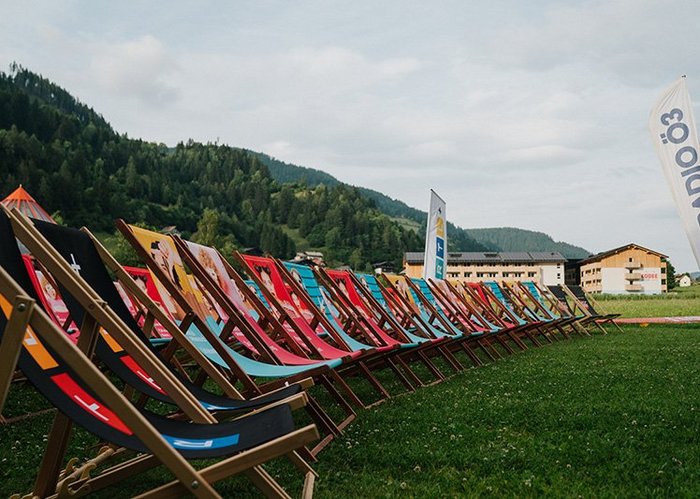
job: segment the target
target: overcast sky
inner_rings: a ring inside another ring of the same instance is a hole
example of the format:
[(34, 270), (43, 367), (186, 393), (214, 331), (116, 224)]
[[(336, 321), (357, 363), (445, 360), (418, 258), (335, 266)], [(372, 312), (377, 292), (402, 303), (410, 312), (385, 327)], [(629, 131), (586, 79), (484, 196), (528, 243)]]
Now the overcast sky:
[(372, 188), (426, 210), (431, 186), (448, 202), (448, 219), (464, 227), (513, 226), (542, 231), (597, 253), (632, 241), (669, 255), (678, 270), (698, 270), (650, 141), (647, 123), (649, 112), (659, 94), (681, 74), (687, 74), (690, 93), (700, 103), (700, 55), (697, 38), (700, 1), (625, 1), (397, 2), (323, 1), (237, 2), (19, 2), (0, 0), (0, 67), (5, 71), (12, 60), (55, 81), (99, 112), (121, 133), (170, 145), (191, 138), (260, 150), (284, 161), (324, 170), (344, 181)]

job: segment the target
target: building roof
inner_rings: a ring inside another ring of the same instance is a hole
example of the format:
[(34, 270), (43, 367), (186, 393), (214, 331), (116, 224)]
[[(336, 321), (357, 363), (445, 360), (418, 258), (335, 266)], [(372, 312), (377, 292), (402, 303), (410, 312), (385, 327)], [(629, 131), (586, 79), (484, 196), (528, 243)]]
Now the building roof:
[(658, 256), (663, 259), (669, 258), (668, 256), (653, 250), (646, 248), (634, 243), (629, 243), (629, 244), (616, 248), (593, 255), (581, 261), (580, 264), (584, 265), (595, 262), (624, 251), (635, 248)]
[[(448, 252), (447, 265), (454, 264), (485, 263), (533, 263), (537, 262), (542, 263), (562, 263), (566, 262), (566, 258), (558, 252)], [(424, 261), (424, 252), (408, 252), (404, 254), (404, 261), (410, 264), (422, 264)]]
[(27, 191), (20, 185), (18, 188), (4, 199), (0, 202), (9, 209), (17, 208), (22, 213), (28, 217), (52, 223), (56, 223), (52, 218)]

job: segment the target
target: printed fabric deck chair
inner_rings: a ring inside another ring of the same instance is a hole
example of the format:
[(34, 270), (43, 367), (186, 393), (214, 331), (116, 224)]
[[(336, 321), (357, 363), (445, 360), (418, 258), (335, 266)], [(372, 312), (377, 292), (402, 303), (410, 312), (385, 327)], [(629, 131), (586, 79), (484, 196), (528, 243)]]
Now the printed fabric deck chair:
[(525, 346), (524, 339), (528, 339), (533, 346), (542, 346), (533, 333), (533, 328), (538, 335), (543, 333), (539, 330), (535, 329), (539, 325), (530, 323), (519, 316), (509, 307), (497, 297), (485, 283), (479, 282), (474, 283), (469, 283), (463, 287), (465, 291), (473, 301), (473, 303), (479, 303), (483, 312), (489, 320), (508, 330), (512, 336), (519, 339), (522, 345), (521, 348)]
[[(219, 264), (233, 282), (233, 291), (240, 294), (240, 298), (232, 297), (230, 305), (249, 303), (249, 308), (242, 313), (249, 313), (249, 321), (254, 328), (260, 329), (262, 324), (266, 324), (271, 331), (285, 336), (286, 345), (296, 350), (297, 354), (307, 362), (333, 361), (335, 372), (344, 377), (351, 376), (360, 376), (367, 380), (382, 400), (390, 395), (370, 370), (365, 363), (378, 353), (349, 343), (346, 338), (324, 323), (325, 318), (315, 313), (312, 305), (304, 306), (308, 298), (301, 289), (290, 290), (280, 273), (285, 271), (274, 260), (260, 257), (252, 265), (247, 260), (248, 256), (237, 255), (253, 277), (259, 269), (264, 269), (265, 276), (274, 280), (272, 292), (268, 288), (266, 294), (257, 286), (255, 281), (251, 284), (245, 282), (218, 254), (210, 255), (209, 264), (213, 261)], [(203, 264), (202, 259), (197, 260), (196, 255), (202, 256), (202, 247), (176, 238), (181, 255), (193, 270)], [(212, 270), (208, 274), (202, 266), (197, 275), (211, 293), (217, 293), (217, 282), (221, 288), (221, 280), (215, 281)], [(226, 302), (226, 296), (220, 296), (220, 302)], [(259, 330), (258, 335), (267, 334)], [(315, 361), (311, 356), (318, 357)]]
[(403, 296), (390, 286), (386, 287), (381, 285), (375, 276), (371, 274), (353, 273), (354, 281), (368, 290), (377, 304), (387, 312), (403, 330), (404, 334), (409, 337), (413, 336), (443, 341), (431, 350), (441, 356), (455, 372), (463, 371), (464, 367), (454, 355), (453, 351), (461, 350), (460, 345), (465, 343), (470, 336), (463, 333), (451, 334), (438, 328), (434, 327), (423, 319), (419, 312), (408, 303)]
[[(289, 352), (283, 354), (282, 349), (253, 325), (254, 321), (234, 307), (227, 309), (230, 313), (224, 322), (218, 323), (210, 316), (201, 315), (209, 305), (196, 300), (204, 296), (200, 289), (196, 293), (193, 284), (185, 270), (174, 240), (168, 236), (130, 226), (119, 219), (117, 226), (129, 243), (133, 246), (142, 262), (148, 267), (164, 307), (181, 315), (175, 317), (181, 330), (185, 331), (184, 339), (192, 344), (215, 365), (227, 372), (234, 380), (240, 381), (248, 392), (254, 393), (312, 379), (326, 389), (345, 416), (339, 423), (335, 423), (317, 402), (310, 395), (308, 407), (318, 425), (328, 432), (318, 445), (311, 450), (311, 454), (316, 454), (336, 435), (356, 417), (356, 413), (346, 399), (334, 385), (338, 385), (345, 395), (356, 405), (362, 406), (362, 402), (334, 369), (342, 363), (338, 360), (320, 362), (307, 359), (288, 365), (279, 360), (283, 355), (290, 356)], [(154, 257), (159, 254), (168, 258), (158, 261)], [(265, 380), (264, 384), (256, 385), (255, 378)], [(153, 251), (157, 246), (158, 252)]]
[(386, 345), (373, 336), (365, 343), (364, 325), (357, 322), (355, 317), (347, 311), (347, 305), (343, 305), (339, 308), (335, 306), (328, 291), (320, 285), (312, 268), (291, 262), (283, 262), (279, 260), (275, 260), (280, 271), (292, 288), (298, 290), (305, 308), (313, 311), (314, 316), (326, 331), (332, 329), (352, 348), (357, 349), (371, 350), (380, 354), (369, 360), (370, 365), (378, 363), (391, 369), (407, 390), (412, 391), (416, 388), (409, 379), (415, 376), (414, 372), (407, 373), (410, 369), (401, 357), (403, 351), (398, 344)]
[[(38, 257), (44, 268), (55, 269), (62, 264), (55, 260), (46, 249), (50, 245), (60, 256), (66, 266), (70, 263), (100, 300), (108, 305), (130, 334), (164, 364), (165, 360), (134, 321), (131, 315), (117, 291), (89, 235), (80, 231), (36, 220), (33, 225), (23, 226), (22, 242), (31, 236), (43, 245), (42, 254)], [(199, 352), (195, 351), (198, 360), (225, 395), (221, 396), (208, 391), (173, 370), (172, 372), (203, 407), (210, 411), (241, 411), (254, 409), (299, 394), (303, 388), (300, 384), (286, 387), (250, 400), (244, 400), (240, 393)], [(151, 373), (128, 353), (124, 346), (112, 336), (104, 332), (97, 337), (95, 354), (106, 366), (129, 386), (144, 395), (169, 404), (175, 403), (158, 384)], [(74, 322), (81, 323), (87, 315), (87, 309), (92, 303), (86, 294), (81, 300), (59, 283), (59, 288), (65, 297), (66, 308)], [(176, 334), (182, 335), (175, 325), (164, 319), (163, 323)], [(46, 307), (48, 303), (38, 291), (39, 298)]]
[[(418, 336), (406, 331), (374, 298), (369, 290), (357, 280), (351, 272), (319, 268), (315, 268), (316, 274), (329, 292), (338, 306), (343, 306), (359, 320), (368, 331), (368, 335), (389, 346), (399, 345), (406, 352), (402, 355), (404, 359), (413, 357), (423, 364), (434, 377), (433, 383), (444, 380), (445, 376), (433, 362), (430, 357), (436, 354), (431, 351), (445, 342), (445, 338), (427, 338)], [(417, 377), (413, 380), (421, 385), (426, 384)]]
[[(290, 293), (295, 292), (300, 298), (298, 305), (301, 313), (308, 312), (312, 327), (316, 324), (322, 325), (320, 333), (331, 331), (339, 336), (353, 349), (359, 349), (366, 350), (369, 356), (366, 361), (370, 368), (382, 369), (388, 367), (396, 376), (399, 381), (411, 392), (417, 387), (410, 381), (416, 379), (415, 373), (410, 369), (403, 359), (407, 351), (396, 344), (387, 345), (378, 340), (375, 334), (372, 344), (364, 343), (354, 337), (345, 330), (347, 324), (354, 323), (346, 313), (345, 320), (341, 319), (341, 311), (331, 302), (329, 293), (319, 285), (313, 270), (308, 267), (278, 260), (274, 260), (278, 270), (289, 287)], [(362, 328), (361, 324), (353, 324)], [(358, 337), (362, 338), (361, 333)]]
[(500, 345), (509, 355), (515, 352), (508, 342), (508, 340), (512, 341), (519, 349), (524, 350), (528, 347), (513, 333), (514, 328), (509, 324), (497, 321), (493, 322), (471, 304), (449, 280), (414, 280), (422, 292), (437, 299), (441, 307), (458, 328), (466, 330), (476, 330), (485, 333), (477, 342), (491, 360), (503, 357), (495, 345)]
[(502, 291), (509, 301), (516, 309), (520, 315), (528, 318), (533, 322), (540, 322), (546, 327), (550, 337), (554, 339), (561, 339), (554, 333), (558, 333), (562, 338), (566, 339), (570, 338), (566, 328), (571, 325), (571, 319), (553, 315), (527, 292), (525, 288), (518, 286), (515, 282), (511, 283), (504, 281), (499, 285)]
[[(545, 321), (530, 309), (521, 305), (508, 291), (507, 289), (495, 281), (486, 281), (481, 284), (486, 293), (492, 296), (496, 301), (504, 306), (518, 322), (517, 323), (524, 326), (530, 326), (527, 330), (538, 334), (549, 343), (553, 342), (551, 330), (552, 326), (550, 321)], [(537, 340), (537, 337), (533, 335), (531, 339)]]
[[(387, 355), (395, 346), (373, 347), (349, 338), (349, 335), (340, 333), (315, 306), (304, 290), (282, 264), (273, 259), (239, 254), (238, 257), (246, 267), (249, 275), (253, 278), (265, 300), (279, 317), (283, 318), (284, 322), (298, 331), (299, 335), (308, 342), (309, 347), (317, 349), (318, 355), (329, 355), (324, 338), (327, 338), (345, 349), (345, 356), (349, 350), (355, 356), (351, 365), (358, 364), (365, 377), (384, 399), (390, 395), (372, 373), (371, 369), (382, 369), (388, 366), (405, 386), (406, 377), (394, 371), (394, 363), (387, 363)], [(336, 348), (335, 352), (331, 350), (330, 355), (340, 355), (344, 351)]]
[[(10, 380), (15, 366), (19, 366), (32, 384), (59, 410), (48, 436), (47, 449), (39, 469), (33, 495), (40, 497), (79, 495), (106, 487), (137, 473), (162, 464), (175, 476), (174, 481), (145, 493), (143, 497), (177, 497), (185, 492), (200, 497), (220, 497), (212, 484), (235, 474), (244, 473), (269, 497), (285, 497), (289, 495), (259, 465), (276, 456), (287, 455), (306, 474), (305, 495), (310, 494), (315, 474), (294, 451), (317, 437), (317, 431), (313, 424), (295, 431), (290, 406), (279, 405), (232, 422), (218, 423), (213, 416), (185, 396), (186, 390), (174, 380), (168, 388), (182, 391), (185, 404), (181, 409), (191, 417), (192, 423), (168, 418), (133, 405), (90, 360), (101, 327), (108, 328), (112, 322), (104, 304), (95, 300), (92, 310), (96, 316), (87, 315), (80, 326), (80, 336), (77, 345), (42, 311), (37, 301), (25, 290), (32, 286), (14, 237), (0, 240), (0, 398), (0, 408), (5, 404)], [(96, 458), (60, 474), (73, 424), (77, 424), (110, 444)], [(135, 455), (92, 478), (89, 473), (96, 465), (105, 463), (112, 456), (128, 457), (130, 452)], [(195, 459), (219, 459), (218, 463), (196, 470), (189, 461)], [(83, 287), (78, 275), (67, 276), (75, 289)], [(9, 225), (9, 219), (0, 216), (0, 224)], [(35, 240), (22, 242), (35, 246)]]
[(562, 327), (569, 326), (570, 330), (582, 336), (590, 336), (587, 330), (579, 324), (579, 319), (563, 311), (558, 307), (558, 303), (549, 296), (533, 281), (516, 282), (516, 285), (523, 295), (528, 297), (532, 303), (536, 306), (545, 314), (551, 318), (560, 320)]
[(492, 353), (488, 350), (489, 342), (484, 338), (486, 330), (475, 325), (464, 331), (451, 321), (438, 302), (423, 279), (410, 278), (402, 275), (388, 274), (382, 274), (387, 286), (398, 298), (403, 300), (407, 307), (412, 307), (415, 312), (419, 314), (423, 322), (444, 333), (454, 337), (462, 336), (465, 340), (458, 343), (473, 363), (478, 366), (484, 364), (476, 353), (474, 347), (484, 350), (488, 357), (493, 359)]
[(563, 285), (550, 285), (546, 287), (552, 298), (556, 300), (558, 305), (558, 309), (563, 313), (577, 318), (579, 324), (591, 333), (589, 327), (595, 327), (604, 334), (608, 334), (606, 330), (600, 323), (596, 321), (593, 315), (583, 313), (582, 308), (565, 289)]
[(615, 321), (615, 319), (621, 316), (621, 314), (611, 313), (613, 314), (601, 314), (595, 310), (593, 301), (580, 285), (564, 285), (562, 287), (571, 297), (576, 304), (581, 313), (591, 317), (597, 324), (612, 324), (621, 332), (623, 331)]

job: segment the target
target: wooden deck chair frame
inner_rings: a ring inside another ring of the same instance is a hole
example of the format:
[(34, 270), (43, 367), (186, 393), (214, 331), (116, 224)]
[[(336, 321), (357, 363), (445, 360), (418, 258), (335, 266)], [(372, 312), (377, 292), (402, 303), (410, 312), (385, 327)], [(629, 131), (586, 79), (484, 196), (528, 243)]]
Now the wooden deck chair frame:
[[(439, 314), (436, 313), (432, 306), (426, 307), (430, 312), (430, 316), (426, 319), (412, 306), (407, 297), (402, 294), (391, 281), (386, 277), (381, 281), (377, 279), (378, 284), (389, 292), (383, 293), (387, 301), (395, 303), (396, 307), (404, 310), (406, 313), (411, 315), (411, 319), (430, 334), (432, 328), (436, 328), (451, 338), (451, 342), (445, 347), (452, 355), (456, 351), (461, 351), (465, 353), (474, 366), (480, 366), (484, 364), (474, 352), (471, 345), (478, 340), (478, 336), (470, 336), (470, 332), (462, 332), (462, 337), (456, 337), (452, 334), (453, 328), (446, 324), (446, 319)], [(464, 368), (455, 357), (454, 361), (458, 363), (459, 370), (463, 370)], [(425, 306), (425, 303), (420, 297), (421, 305)], [(416, 296), (423, 296), (417, 292)], [(407, 279), (404, 275), (402, 279)]]
[[(446, 290), (440, 286), (437, 281), (431, 280), (427, 280), (429, 287), (434, 295), (437, 296), (443, 306), (450, 307), (455, 315), (468, 324), (480, 325), (483, 329), (488, 330), (488, 321), (459, 291), (453, 283), (448, 280), (443, 281)], [(494, 323), (501, 329), (492, 333), (489, 333), (484, 336), (484, 341), (491, 349), (495, 354), (497, 358), (502, 358), (502, 353), (495, 347), (499, 345), (509, 354), (512, 354), (516, 352), (508, 342), (507, 340), (511, 340), (520, 350), (527, 350), (526, 346), (514, 332), (513, 328), (504, 324), (498, 323)], [(467, 314), (462, 307), (466, 308)]]
[[(379, 321), (379, 326), (388, 325), (392, 335), (397, 340), (404, 343), (412, 343), (411, 339), (405, 336), (402, 328), (395, 318), (390, 315), (374, 298), (368, 290), (363, 286), (352, 272), (347, 272), (348, 276), (363, 300), (370, 308), (372, 312)], [(428, 384), (437, 383), (447, 378), (430, 359), (428, 352), (436, 347), (439, 344), (428, 340), (426, 343), (407, 350), (402, 356), (415, 356), (429, 371), (436, 378), (433, 382)], [(317, 275), (323, 276), (324, 284), (333, 288), (337, 294), (343, 294), (339, 287), (325, 270), (319, 266)], [(354, 305), (348, 300), (347, 303), (354, 309)], [(362, 315), (358, 310), (354, 310), (358, 315)]]
[[(457, 343), (465, 341), (465, 337), (458, 338), (448, 335), (439, 337), (433, 332), (432, 327), (427, 324), (420, 315), (401, 299), (401, 297), (392, 293), (388, 293), (386, 288), (382, 284), (375, 276), (371, 275), (378, 287), (381, 296), (388, 308), (387, 313), (394, 318), (395, 322), (401, 327), (408, 330), (412, 329), (425, 338), (442, 341), (435, 348), (428, 350), (436, 355), (440, 355), (455, 372), (463, 371), (464, 367), (454, 355), (451, 351), (456, 348)], [(351, 273), (356, 284), (362, 285), (360, 278), (356, 273)], [(376, 297), (375, 302), (384, 308)]]
[(579, 324), (579, 319), (572, 315), (562, 313), (563, 311), (559, 308), (557, 303), (553, 303), (550, 296), (544, 292), (540, 286), (534, 281), (528, 281), (540, 297), (539, 300), (525, 282), (517, 282), (518, 289), (526, 296), (544, 313), (552, 319), (558, 318), (562, 320), (560, 324), (562, 328), (566, 326), (570, 328), (570, 332), (574, 332), (581, 336), (590, 336), (587, 330)]
[[(270, 263), (280, 275), (284, 283), (292, 287), (298, 298), (306, 303), (314, 314), (315, 319), (321, 323), (335, 343), (342, 349), (348, 350), (348, 354), (352, 353), (351, 349), (332, 327), (309, 300), (305, 292), (293, 279), (289, 277), (283, 265), (271, 257), (267, 257)], [(373, 374), (368, 363), (374, 366), (382, 354), (368, 349), (361, 355), (353, 359), (348, 359), (349, 374), (358, 374), (363, 376), (380, 396), (380, 402), (389, 397), (390, 393), (386, 389)], [(235, 251), (234, 256), (241, 263), (252, 280), (256, 283), (269, 305), (274, 308), (283, 323), (294, 329), (297, 334), (304, 340), (305, 335), (299, 328), (299, 324), (290, 316), (288, 312), (262, 282), (260, 278), (241, 253)], [(269, 316), (270, 312), (266, 307), (264, 313)], [(310, 348), (315, 349), (313, 344), (307, 343)], [(341, 367), (341, 372), (345, 372), (347, 368)], [(364, 408), (374, 404), (367, 405), (363, 403)], [(379, 368), (386, 364), (380, 363)]]
[[(447, 292), (439, 286), (437, 282), (430, 279), (426, 281), (431, 292), (440, 303), (444, 310), (448, 310), (457, 322), (457, 326), (463, 323), (463, 327), (476, 327), (475, 321), (462, 310), (453, 300), (456, 300), (470, 312), (475, 318), (479, 319), (483, 318), (482, 314), (460, 294), (458, 290), (447, 280), (443, 281), (447, 289)], [(516, 353), (505, 338), (512, 340), (521, 351), (527, 348), (517, 336), (513, 334), (513, 328), (500, 323), (495, 324), (502, 329), (492, 334), (485, 334), (478, 344), (482, 345), (482, 349), (493, 361), (503, 357), (502, 353), (494, 346), (498, 344), (509, 354)], [(488, 330), (487, 322), (479, 320), (483, 329)], [(448, 291), (452, 296), (446, 295)]]
[(545, 303), (546, 307), (555, 314), (559, 314), (560, 317), (567, 318), (571, 320), (572, 329), (582, 336), (590, 336), (590, 333), (585, 326), (585, 316), (578, 317), (570, 311), (569, 307), (562, 308), (563, 306), (556, 296), (554, 296), (548, 286), (544, 285), (540, 285), (534, 281), (530, 281), (532, 285)]
[[(339, 424), (334, 423), (325, 411), (311, 397), (309, 406), (315, 420), (330, 432), (311, 452), (315, 455), (332, 439), (332, 435), (339, 435), (342, 429), (355, 419), (356, 413), (348, 402), (332, 383), (336, 381), (347, 396), (358, 405), (362, 403), (336, 372), (326, 366), (312, 368), (296, 375), (259, 385), (240, 367), (222, 344), (221, 340), (209, 327), (204, 320), (190, 306), (186, 299), (174, 285), (159, 266), (155, 264), (134, 236), (128, 224), (119, 219), (116, 226), (135, 250), (139, 258), (151, 271), (181, 308), (186, 311), (186, 317), (179, 326), (184, 332), (193, 323), (205, 337), (206, 337), (218, 353), (226, 362), (234, 379), (242, 382), (248, 393), (261, 396), (267, 390), (273, 390), (291, 383), (299, 382), (311, 378), (323, 386), (346, 415)], [(255, 334), (243, 318), (235, 313), (229, 317), (249, 338), (254, 338)], [(273, 356), (267, 356), (264, 361), (274, 364), (278, 364)], [(228, 334), (229, 330), (225, 328), (221, 336)], [(183, 341), (189, 341), (184, 335)]]
[[(284, 281), (293, 289), (299, 298), (303, 301), (307, 308), (313, 312), (315, 320), (323, 326), (323, 328), (331, 334), (336, 334), (335, 329), (328, 318), (316, 306), (300, 283), (296, 281), (282, 261), (278, 259), (273, 258), (278, 270), (283, 277)], [(371, 349), (368, 352), (376, 351), (376, 354), (370, 355), (365, 362), (372, 367), (376, 364), (389, 368), (396, 375), (398, 380), (410, 391), (416, 390), (415, 388), (401, 371), (395, 361), (394, 357), (400, 353), (398, 348), (379, 349), (368, 345)], [(385, 398), (390, 398), (391, 394), (379, 382), (378, 390), (384, 392)]]
[[(559, 309), (578, 319), (578, 324), (584, 328), (590, 336), (592, 329), (590, 328), (595, 328), (604, 334), (608, 332), (599, 324), (594, 320), (593, 316), (586, 314), (577, 312), (578, 306), (574, 301), (568, 302), (571, 298), (562, 285), (552, 285), (546, 287), (551, 300), (555, 300)], [(561, 296), (557, 295), (552, 289), (558, 289), (562, 294)]]
[[(483, 362), (474, 351), (472, 345), (479, 347), (478, 343), (480, 336), (470, 336), (471, 332), (465, 332), (458, 329), (452, 324), (441, 314), (439, 314), (432, 304), (425, 298), (418, 287), (407, 276), (396, 276), (404, 280), (418, 298), (423, 309), (428, 311), (429, 314), (427, 318), (420, 317), (422, 321), (431, 327), (438, 328), (446, 334), (449, 334), (456, 329), (463, 334), (462, 341), (456, 342), (457, 347), (462, 349), (474, 366), (482, 366)], [(413, 309), (407, 297), (402, 294), (397, 288), (395, 284), (386, 275), (382, 274), (384, 278), (382, 283), (387, 289), (391, 290), (396, 299), (401, 300), (405, 308)], [(414, 313), (418, 314), (418, 312), (414, 310)]]
[[(365, 337), (366, 343), (381, 342), (377, 346), (387, 346), (386, 340), (379, 337), (375, 340), (372, 336), (376, 334), (375, 327), (383, 328), (383, 321), (379, 319), (374, 326), (368, 318), (363, 315), (351, 301), (349, 297), (344, 294), (338, 285), (326, 272), (323, 268), (316, 266), (313, 270), (319, 282), (329, 294), (335, 306), (351, 322), (344, 322), (343, 326), (347, 332), (354, 330)], [(427, 383), (420, 379), (410, 366), (409, 361), (414, 360), (426, 364), (419, 351), (420, 345), (411, 347), (400, 347), (394, 358), (404, 374), (409, 380), (413, 387), (425, 386)], [(407, 338), (397, 339), (391, 336), (391, 339), (399, 344), (410, 344)], [(435, 380), (441, 380), (436, 375)], [(348, 327), (350, 323), (353, 327)]]
[[(367, 345), (380, 349), (388, 348), (388, 345), (372, 335), (373, 326), (369, 322), (353, 305), (350, 301), (320, 267), (313, 267), (312, 270), (317, 281), (325, 290), (334, 307), (340, 315), (338, 319), (344, 331), (353, 337), (358, 338)], [(408, 352), (397, 345), (396, 353), (386, 357), (389, 366), (408, 391), (415, 391), (416, 387), (425, 385), (413, 371), (407, 362)]]
[[(138, 303), (146, 309), (154, 312), (146, 312), (142, 341), (149, 336), (149, 331), (157, 319), (173, 338), (185, 337), (182, 332), (148, 297), (127, 274), (124, 270), (94, 237), (87, 230), (83, 229), (84, 237), (92, 243), (95, 254), (101, 260), (104, 267), (113, 271), (122, 286), (135, 298), (140, 297), (143, 301)], [(219, 387), (229, 400), (244, 400), (241, 394), (226, 378), (219, 369), (217, 369), (197, 349), (191, 349), (190, 354), (197, 363)], [(293, 392), (288, 389), (278, 389), (247, 400), (245, 402), (253, 402), (257, 399), (262, 404), (267, 405), (276, 400), (281, 400)], [(296, 388), (301, 391), (311, 385), (311, 380), (306, 380)], [(238, 406), (245, 410), (254, 408), (256, 404), (245, 403)], [(51, 272), (39, 259), (35, 259), (36, 263), (46, 270), (50, 276)], [(187, 373), (182, 370), (180, 364), (176, 362), (175, 369), (179, 368), (180, 372), (187, 377)], [(56, 268), (57, 262), (49, 260), (49, 267)], [(80, 297), (83, 296), (82, 303), (85, 310), (85, 295), (75, 297), (80, 301)], [(62, 259), (64, 267), (67, 263), (65, 254)], [(95, 292), (95, 297), (102, 300), (102, 297)], [(163, 356), (161, 351), (161, 360), (166, 360), (167, 356)], [(90, 284), (86, 284), (86, 289), (90, 288)], [(122, 302), (111, 305), (119, 306)], [(224, 405), (229, 405), (224, 399)], [(128, 325), (126, 330), (131, 331)], [(46, 254), (42, 258), (47, 259)], [(219, 409), (224, 410), (222, 405)], [(121, 276), (124, 280), (119, 280)]]
[(602, 330), (607, 334), (607, 331), (602, 326), (602, 324), (611, 324), (615, 326), (619, 332), (623, 332), (619, 325), (615, 321), (616, 318), (620, 316), (620, 314), (601, 314), (596, 311), (594, 299), (587, 295), (586, 291), (579, 285), (580, 290), (586, 297), (589, 304), (583, 303), (570, 287), (566, 285), (561, 286), (564, 291), (573, 301), (582, 313), (587, 316)]
[[(565, 325), (569, 322), (560, 318), (555, 318), (550, 314), (543, 311), (542, 307), (537, 307), (537, 300), (532, 300), (531, 295), (523, 293), (520, 287), (516, 287), (513, 282), (502, 281), (500, 284), (501, 291), (514, 307), (521, 317), (527, 317), (529, 321), (538, 322), (542, 325), (546, 337), (551, 344), (554, 339), (558, 340), (560, 336), (568, 339), (568, 334), (561, 325)], [(560, 333), (558, 336), (554, 332)]]
[[(115, 450), (106, 451), (88, 466), (83, 466), (59, 480), (61, 464), (65, 455), (73, 422), (61, 412), (57, 414), (48, 438), (47, 447), (37, 478), (34, 495), (44, 497), (60, 493), (75, 494), (107, 486), (125, 477), (160, 464), (165, 465), (178, 479), (143, 496), (178, 497), (184, 490), (198, 497), (219, 497), (211, 484), (232, 475), (245, 472), (268, 497), (288, 497), (287, 493), (259, 465), (275, 456), (288, 454), (293, 463), (306, 474), (305, 496), (310, 494), (315, 476), (313, 470), (293, 451), (318, 437), (316, 426), (310, 425), (284, 437), (225, 459), (212, 466), (198, 471), (161, 436), (123, 394), (116, 389), (90, 360), (100, 325), (93, 315), (86, 315), (78, 344), (74, 345), (58, 327), (15, 282), (4, 269), (0, 268), (0, 294), (12, 301), (12, 309), (0, 346), (0, 409), (4, 406), (12, 374), (15, 370), (26, 331), (28, 327), (52, 348), (94, 392), (138, 437), (153, 454), (139, 456), (121, 464), (99, 477), (91, 478), (87, 472), (105, 459), (105, 454), (115, 454)], [(184, 412), (192, 411), (194, 422), (215, 423), (213, 416), (185, 399)], [(91, 309), (108, 323), (112, 320), (104, 314), (104, 303), (95, 300)], [(35, 239), (22, 238), (22, 242), (32, 251), (37, 249)], [(79, 288), (82, 284), (74, 277), (73, 287)], [(18, 225), (14, 225), (21, 213), (10, 219), (17, 230)], [(173, 382), (173, 389), (179, 388)]]
[(514, 313), (499, 301), (496, 296), (481, 283), (474, 283), (483, 294), (483, 297), (473, 286), (463, 286), (462, 288), (472, 301), (472, 306), (478, 305), (482, 308), (478, 311), (490, 321), (508, 331), (508, 336), (515, 340), (521, 350), (529, 348), (523, 339), (527, 338), (533, 346), (541, 346), (538, 340), (531, 334), (530, 330), (533, 326), (530, 323), (520, 324)]

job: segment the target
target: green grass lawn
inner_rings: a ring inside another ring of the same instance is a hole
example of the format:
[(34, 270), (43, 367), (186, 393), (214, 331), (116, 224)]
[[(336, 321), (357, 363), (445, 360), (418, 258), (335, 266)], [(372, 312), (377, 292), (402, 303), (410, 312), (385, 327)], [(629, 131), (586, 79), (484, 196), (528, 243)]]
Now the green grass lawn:
[(623, 317), (662, 317), (685, 316), (695, 316), (700, 315), (700, 285), (696, 285), (686, 288), (676, 288), (671, 292), (658, 295), (594, 295), (597, 310), (601, 313), (621, 313)]
[[(453, 497), (457, 496), (658, 497), (699, 497), (700, 489), (700, 325), (624, 327), (625, 333), (576, 339), (525, 352), (477, 369), (469, 369), (438, 385), (423, 388), (412, 394), (395, 398), (375, 408), (359, 413), (357, 420), (321, 454), (314, 468), (321, 474), (316, 486), (317, 497)], [(3, 464), (0, 474), (0, 497), (13, 492), (29, 492), (50, 417), (39, 417), (0, 429), (0, 451)], [(163, 480), (162, 472), (151, 472), (120, 487), (101, 492), (98, 497), (123, 496)], [(283, 459), (266, 467), (285, 485), (298, 492), (301, 479)], [(246, 479), (238, 479), (217, 487), (225, 497), (257, 495)], [(85, 450), (93, 442), (81, 437), (71, 451)]]

